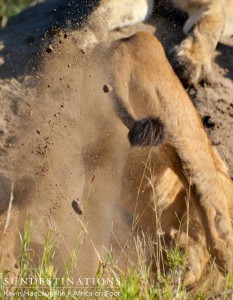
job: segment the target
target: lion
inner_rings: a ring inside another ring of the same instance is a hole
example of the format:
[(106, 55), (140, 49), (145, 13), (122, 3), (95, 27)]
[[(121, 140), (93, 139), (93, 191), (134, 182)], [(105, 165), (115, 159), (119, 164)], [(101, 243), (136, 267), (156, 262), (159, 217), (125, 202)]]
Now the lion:
[[(180, 248), (187, 251), (188, 265), (184, 281), (187, 286), (198, 281), (210, 257), (214, 258), (221, 269), (227, 271), (231, 269), (232, 247), (231, 203), (233, 192), (232, 183), (222, 160), (210, 144), (199, 117), (188, 96), (167, 60), (162, 47), (156, 38), (148, 33), (139, 33), (133, 36), (114, 43), (110, 49), (100, 49), (91, 57), (78, 53), (75, 45), (69, 39), (66, 44), (62, 44), (54, 57), (45, 60), (45, 67), (42, 71), (37, 97), (33, 105), (26, 101), (22, 130), (18, 134), (19, 138), (15, 142), (7, 172), (2, 172), (1, 195), (6, 195), (0, 217), (0, 269), (6, 266), (12, 276), (19, 271), (16, 263), (21, 247), (18, 231), (22, 234), (27, 216), (31, 223), (30, 250), (34, 264), (39, 265), (43, 256), (44, 238), (49, 229), (53, 232), (58, 243), (53, 264), (59, 271), (58, 276), (63, 272), (66, 262), (70, 263), (70, 254), (77, 250), (78, 258), (74, 276), (94, 278), (100, 262), (105, 263), (104, 249), (112, 249), (122, 267), (131, 254), (125, 257), (126, 250), (122, 252), (133, 228), (134, 233), (140, 228), (145, 232), (149, 231), (154, 240), (160, 231), (177, 241)], [(190, 200), (189, 215), (186, 220), (186, 197)], [(157, 215), (161, 223), (161, 231), (158, 227)], [(189, 223), (188, 235), (185, 227)], [(78, 202), (83, 208), (77, 209)], [(76, 213), (81, 210), (82, 215)], [(127, 138), (128, 132), (130, 144)]]
[[(79, 40), (80, 47), (90, 47), (107, 38), (109, 32), (119, 28), (133, 25), (147, 20), (152, 16), (154, 7), (159, 4), (160, 6), (169, 7), (171, 14), (174, 14), (170, 2), (177, 8), (186, 13), (188, 17), (183, 27), (183, 33), (188, 36), (174, 49), (175, 56), (174, 61), (174, 65), (180, 77), (186, 82), (191, 85), (195, 84), (205, 77), (210, 73), (213, 55), (215, 49), (222, 35), (229, 36), (233, 34), (233, 2), (230, 0), (193, 0), (195, 1), (186, 0), (156, 1), (152, 0), (102, 0), (94, 11), (90, 16), (87, 25), (84, 29), (83, 40)], [(158, 11), (157, 6), (154, 10)]]
[[(171, 169), (186, 190), (190, 192), (192, 207), (190, 214), (190, 240), (195, 241), (188, 244), (189, 264), (190, 268), (185, 277), (185, 284), (189, 285), (200, 279), (203, 270), (208, 260), (208, 251), (215, 260), (221, 270), (231, 270), (233, 238), (231, 219), (233, 194), (233, 185), (223, 162), (217, 152), (212, 147), (203, 127), (199, 116), (185, 91), (168, 62), (160, 42), (151, 33), (141, 32), (133, 36), (116, 42), (111, 49), (108, 61), (110, 68), (107, 72), (110, 76), (111, 93), (117, 115), (129, 130), (128, 138), (132, 147), (153, 147), (150, 162), (152, 166), (154, 176), (162, 170), (167, 177), (172, 183), (172, 176), (164, 170)], [(175, 199), (176, 192), (168, 197), (166, 201), (170, 202), (169, 197)], [(130, 190), (131, 194), (129, 198), (133, 199), (135, 193)], [(129, 179), (124, 185), (127, 192)], [(160, 208), (168, 205), (165, 201)], [(134, 174), (139, 173), (136, 168)]]

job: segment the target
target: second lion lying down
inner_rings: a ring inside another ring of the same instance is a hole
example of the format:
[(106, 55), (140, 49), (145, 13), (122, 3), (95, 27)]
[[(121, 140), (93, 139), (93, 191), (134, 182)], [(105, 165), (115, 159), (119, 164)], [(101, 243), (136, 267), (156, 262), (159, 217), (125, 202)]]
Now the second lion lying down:
[[(174, 18), (174, 7), (175, 7), (186, 13), (188, 17), (183, 27), (183, 31), (187, 37), (175, 48), (175, 55), (176, 67), (183, 69), (179, 75), (190, 84), (195, 84), (208, 74), (211, 70), (212, 59), (214, 51), (222, 35), (229, 36), (233, 34), (233, 4), (232, 0), (163, 0), (100, 0), (98, 6), (89, 17), (87, 25), (84, 29), (83, 41), (79, 40), (79, 47), (89, 47), (107, 38), (110, 31), (120, 28), (133, 25), (147, 20), (152, 16), (153, 12), (160, 13), (161, 8), (165, 9), (167, 17)], [(171, 33), (167, 32), (168, 36)]]

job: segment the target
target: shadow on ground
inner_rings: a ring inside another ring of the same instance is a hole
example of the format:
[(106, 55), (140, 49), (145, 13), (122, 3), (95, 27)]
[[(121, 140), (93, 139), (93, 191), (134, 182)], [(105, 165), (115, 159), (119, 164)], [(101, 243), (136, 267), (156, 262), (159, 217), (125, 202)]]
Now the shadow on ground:
[(0, 66), (0, 79), (14, 78), (19, 79), (37, 69), (39, 63), (41, 65), (41, 55), (46, 48), (53, 37), (56, 34), (61, 30), (67, 30), (76, 29), (83, 26), (86, 21), (89, 14), (98, 3), (98, 0), (89, 1), (85, 0), (73, 0), (69, 1), (63, 0), (51, 0), (36, 5), (27, 9), (18, 15), (10, 18), (5, 28), (0, 31), (0, 60), (2, 64)]
[(233, 47), (222, 43), (219, 43), (217, 49), (219, 53), (218, 54), (215, 59), (215, 61), (224, 71), (225, 72), (224, 77), (228, 78), (232, 80), (233, 80)]

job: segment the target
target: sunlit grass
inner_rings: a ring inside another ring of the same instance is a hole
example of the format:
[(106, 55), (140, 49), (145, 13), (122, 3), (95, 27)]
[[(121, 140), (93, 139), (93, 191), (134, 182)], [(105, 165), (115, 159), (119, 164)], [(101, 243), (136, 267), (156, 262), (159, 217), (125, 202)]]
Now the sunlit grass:
[[(100, 299), (175, 299), (185, 299), (186, 293), (181, 284), (177, 282), (185, 263), (185, 259), (177, 249), (165, 250), (167, 258), (165, 264), (170, 270), (166, 273), (152, 271), (152, 264), (149, 264), (145, 256), (145, 237), (141, 239), (139, 237), (135, 240), (136, 256), (137, 256), (135, 266), (129, 268), (126, 273), (118, 272), (114, 265), (114, 258), (112, 254), (105, 249), (106, 257), (105, 261), (99, 263), (99, 268), (96, 274), (96, 279), (107, 278), (115, 278), (115, 282), (120, 283), (110, 290), (100, 283), (96, 285), (96, 289), (91, 292), (97, 291)], [(67, 286), (68, 279), (73, 277), (73, 273), (78, 260), (78, 253), (71, 251), (70, 256), (64, 268), (64, 274), (59, 274), (59, 278), (63, 280), (56, 280), (58, 277), (58, 272), (54, 264), (54, 258), (56, 254), (56, 241), (52, 231), (48, 231), (44, 238), (43, 254), (38, 265), (35, 266), (33, 259), (35, 254), (30, 248), (30, 240), (32, 232), (31, 223), (27, 217), (24, 228), (24, 232), (20, 235), (21, 243), (21, 252), (17, 262), (18, 268), (17, 283), (13, 288), (6, 284), (9, 273), (6, 267), (0, 275), (0, 295), (1, 299), (5, 299), (7, 294), (9, 299), (35, 299), (39, 298), (48, 299), (61, 299), (62, 296), (67, 299), (79, 299), (79, 292), (72, 286)], [(20, 282), (21, 278), (25, 278), (38, 279), (31, 281), (29, 286), (24, 282)], [(80, 299), (84, 299), (81, 295)]]
[(19, 13), (20, 12), (24, 9), (28, 7), (33, 1), (34, 0), (0, 0), (0, 15), (1, 17), (5, 16), (9, 17)]
[[(155, 299), (175, 299), (179, 300), (192, 299), (206, 299), (205, 294), (200, 287), (195, 292), (190, 294), (186, 290), (182, 283), (182, 277), (184, 273), (186, 264), (186, 258), (184, 254), (180, 252), (179, 247), (169, 248), (163, 248), (164, 258), (160, 260), (163, 267), (154, 269), (152, 262), (150, 263), (146, 257), (146, 247), (147, 241), (145, 236), (135, 238), (136, 257), (134, 265), (130, 267), (124, 272), (116, 268), (113, 254), (105, 249), (106, 257), (105, 261), (99, 262), (99, 268), (95, 276), (96, 280), (105, 278), (115, 278), (115, 284), (113, 289), (107, 287), (99, 281), (92, 290), (75, 287), (71, 284), (71, 280), (78, 261), (78, 253), (74, 250), (70, 252), (70, 256), (65, 266), (63, 274), (59, 274), (54, 262), (54, 258), (56, 254), (57, 244), (53, 230), (48, 231), (44, 238), (43, 253), (36, 265), (33, 259), (35, 254), (30, 247), (30, 242), (32, 231), (30, 220), (27, 217), (23, 232), (20, 236), (21, 240), (21, 252), (18, 258), (18, 266), (17, 283), (12, 288), (7, 282), (7, 278), (10, 276), (6, 267), (0, 275), (0, 299), (96, 299), (123, 299), (127, 300), (138, 299), (146, 300)], [(232, 299), (233, 279), (232, 275), (227, 275), (225, 287), (217, 296), (221, 299)], [(27, 278), (33, 279), (30, 284), (19, 280)]]
[(8, 19), (9, 18), (19, 13), (23, 10), (30, 6), (30, 4), (34, 1), (32, 0), (0, 0), (0, 27), (4, 27)]

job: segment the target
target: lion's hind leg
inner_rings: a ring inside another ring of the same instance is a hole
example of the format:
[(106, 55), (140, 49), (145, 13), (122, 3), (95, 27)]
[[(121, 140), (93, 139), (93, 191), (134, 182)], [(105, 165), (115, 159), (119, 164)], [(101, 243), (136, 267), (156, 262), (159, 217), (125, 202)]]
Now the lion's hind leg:
[(185, 143), (177, 152), (181, 162), (184, 175), (183, 181), (187, 189), (191, 189), (194, 198), (195, 204), (198, 207), (204, 228), (210, 253), (222, 271), (230, 271), (232, 267), (233, 234), (231, 221), (227, 196), (224, 191), (224, 187), (218, 174), (211, 155), (211, 151), (208, 144), (204, 145), (204, 137), (199, 136), (198, 139), (203, 139), (198, 148), (192, 147), (195, 143), (195, 137), (193, 137), (193, 143), (189, 145)]
[(205, 234), (199, 213), (190, 193), (187, 193), (178, 177), (170, 168), (167, 168), (157, 179), (154, 183), (153, 189), (154, 193), (155, 205), (161, 228), (161, 231), (165, 233), (169, 238), (170, 242), (167, 246), (171, 243), (173, 247), (178, 248), (184, 255), (184, 265), (181, 266), (184, 271), (184, 286), (190, 286), (198, 281), (199, 281), (209, 259), (209, 254), (207, 248), (207, 244)]
[(181, 250), (186, 254), (186, 261), (184, 277), (184, 286), (190, 286), (200, 280), (204, 270), (210, 257), (207, 248), (207, 243), (205, 233), (203, 226), (197, 207), (195, 207), (195, 203), (191, 197), (186, 193), (185, 197), (187, 210), (185, 212), (182, 219), (181, 224), (179, 231), (175, 232), (170, 231), (173, 236), (174, 240), (178, 245)]

